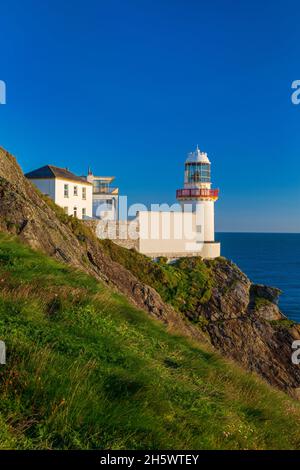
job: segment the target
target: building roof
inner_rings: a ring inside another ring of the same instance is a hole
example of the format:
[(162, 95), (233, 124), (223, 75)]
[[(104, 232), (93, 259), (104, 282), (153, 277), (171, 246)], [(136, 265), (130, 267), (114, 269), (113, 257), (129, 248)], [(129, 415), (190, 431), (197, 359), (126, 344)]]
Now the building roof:
[(98, 176), (94, 175), (91, 169), (91, 167), (89, 167), (87, 177), (85, 176), (81, 176), (85, 179), (86, 178), (90, 178), (90, 180), (99, 180), (107, 182), (111, 182), (115, 180), (115, 176)]
[(54, 179), (56, 178), (68, 180), (76, 182), (83, 183), (90, 185), (90, 183), (85, 179), (76, 175), (65, 168), (61, 168), (51, 165), (46, 165), (42, 167), (25, 174), (26, 178), (31, 179)]
[(186, 163), (210, 163), (209, 159), (208, 158), (207, 153), (203, 152), (202, 153), (197, 145), (196, 151), (194, 152), (189, 153), (187, 159), (186, 158)]

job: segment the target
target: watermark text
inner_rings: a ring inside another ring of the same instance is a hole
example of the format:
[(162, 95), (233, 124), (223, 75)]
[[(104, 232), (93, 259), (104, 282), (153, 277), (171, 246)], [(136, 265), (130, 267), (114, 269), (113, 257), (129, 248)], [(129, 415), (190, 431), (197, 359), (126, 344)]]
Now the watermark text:
[(5, 105), (6, 103), (6, 83), (2, 80), (0, 80), (0, 105)]

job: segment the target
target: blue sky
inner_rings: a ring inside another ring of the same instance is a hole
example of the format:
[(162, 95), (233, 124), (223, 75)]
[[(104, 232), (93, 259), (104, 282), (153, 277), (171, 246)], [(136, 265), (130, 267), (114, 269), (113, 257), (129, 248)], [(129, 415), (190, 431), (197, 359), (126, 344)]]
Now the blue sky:
[(7, 104), (0, 107), (0, 144), (16, 155), (25, 172), (48, 163), (67, 167), (82, 175), (90, 164), (95, 174), (115, 175), (122, 194), (128, 194), (130, 203), (175, 202), (175, 190), (182, 186), (184, 161), (187, 153), (199, 145), (201, 149), (207, 151), (211, 160), (214, 187), (220, 188), (220, 199), (216, 205), (216, 229), (223, 231), (287, 231), (300, 232), (300, 107), (291, 104), (291, 82), (300, 78), (299, 44), (300, 40), (299, 18), (300, 8), (296, 1), (170, 0), (65, 0), (27, 1), (6, 0), (1, 2), (1, 46), (0, 79), (7, 83)]

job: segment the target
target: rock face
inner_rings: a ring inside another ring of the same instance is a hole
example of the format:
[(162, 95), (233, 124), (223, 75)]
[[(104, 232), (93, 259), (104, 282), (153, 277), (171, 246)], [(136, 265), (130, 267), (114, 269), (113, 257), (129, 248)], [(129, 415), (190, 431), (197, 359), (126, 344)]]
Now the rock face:
[[(211, 297), (203, 303), (200, 299), (194, 310), (185, 318), (162, 300), (156, 291), (138, 280), (134, 274), (110, 258), (103, 250), (101, 245), (88, 228), (76, 234), (71, 225), (61, 219), (57, 210), (46, 202), (32, 185), (27, 181), (12, 155), (0, 148), (0, 230), (17, 235), (20, 239), (32, 247), (84, 271), (109, 284), (127, 296), (130, 301), (170, 327), (196, 339), (209, 341), (214, 347), (246, 368), (259, 374), (271, 384), (297, 397), (299, 396), (300, 378), (299, 366), (293, 365), (291, 360), (293, 340), (300, 339), (300, 328), (289, 324), (279, 310), (277, 303), (279, 293), (278, 289), (253, 284), (234, 264), (224, 259), (205, 261), (210, 270), (212, 278)], [(198, 319), (205, 323), (201, 328), (194, 322)]]
[(297, 398), (300, 385), (300, 367), (292, 363), (291, 356), (293, 351), (292, 346), (293, 341), (300, 339), (300, 326), (288, 321), (276, 305), (281, 290), (261, 285), (251, 284), (250, 280), (234, 264), (227, 260), (221, 259), (210, 263), (214, 286), (210, 300), (203, 305), (199, 304), (197, 308), (197, 315), (206, 318), (206, 324), (205, 328), (212, 344), (224, 354), (238, 362), (248, 369), (257, 372), (273, 385), (288, 392)]

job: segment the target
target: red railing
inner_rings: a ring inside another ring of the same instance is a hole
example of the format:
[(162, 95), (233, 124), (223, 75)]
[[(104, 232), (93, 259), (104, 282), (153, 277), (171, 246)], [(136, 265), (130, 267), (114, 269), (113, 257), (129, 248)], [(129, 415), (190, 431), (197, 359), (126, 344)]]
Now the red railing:
[(185, 197), (190, 198), (196, 197), (211, 198), (218, 198), (219, 194), (219, 190), (217, 189), (206, 189), (195, 188), (191, 189), (180, 189), (176, 191), (176, 197), (179, 198)]

